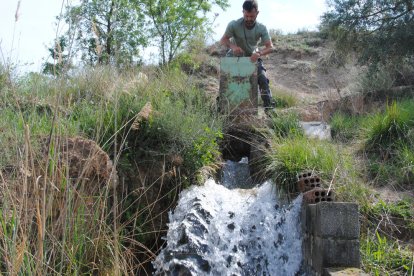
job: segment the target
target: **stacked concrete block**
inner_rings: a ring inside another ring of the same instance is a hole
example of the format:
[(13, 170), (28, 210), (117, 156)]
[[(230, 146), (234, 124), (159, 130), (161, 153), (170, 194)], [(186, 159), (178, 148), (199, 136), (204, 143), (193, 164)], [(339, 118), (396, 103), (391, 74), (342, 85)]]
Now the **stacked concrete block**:
[(323, 275), (324, 268), (341, 267), (351, 267), (360, 268), (359, 232), (360, 231), (358, 205), (353, 203), (328, 202), (326, 201), (315, 204), (304, 204), (302, 210), (302, 227), (304, 238), (303, 251), (305, 262), (317, 275)]

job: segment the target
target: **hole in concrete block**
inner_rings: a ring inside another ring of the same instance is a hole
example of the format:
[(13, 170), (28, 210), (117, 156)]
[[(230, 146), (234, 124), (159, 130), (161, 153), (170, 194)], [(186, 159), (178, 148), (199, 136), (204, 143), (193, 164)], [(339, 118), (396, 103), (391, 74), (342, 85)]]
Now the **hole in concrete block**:
[(315, 192), (315, 196), (319, 196), (321, 194), (319, 192)]
[(311, 176), (311, 172), (310, 173), (309, 171), (308, 176)]
[(325, 192), (322, 192), (321, 195), (322, 196), (324, 197), (326, 194)]
[(306, 184), (310, 183), (309, 182), (308, 178), (307, 180), (306, 178), (304, 182), (306, 183), (304, 184)]
[(320, 200), (319, 198), (315, 198), (315, 202), (317, 203), (321, 201)]
[(309, 181), (312, 183), (316, 182), (315, 181), (313, 178)]
[(315, 179), (316, 182), (320, 182), (320, 179), (318, 178)]
[(314, 186), (312, 183), (311, 188), (315, 188), (315, 184)]

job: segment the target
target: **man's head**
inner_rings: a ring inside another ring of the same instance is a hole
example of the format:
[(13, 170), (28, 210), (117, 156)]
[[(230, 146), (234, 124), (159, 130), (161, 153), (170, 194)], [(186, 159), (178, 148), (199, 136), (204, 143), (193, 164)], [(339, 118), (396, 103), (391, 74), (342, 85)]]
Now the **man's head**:
[(256, 0), (246, 0), (243, 4), (243, 15), (246, 27), (249, 28), (253, 27), (255, 25), (256, 19), (257, 16), (259, 12), (258, 9), (258, 5)]

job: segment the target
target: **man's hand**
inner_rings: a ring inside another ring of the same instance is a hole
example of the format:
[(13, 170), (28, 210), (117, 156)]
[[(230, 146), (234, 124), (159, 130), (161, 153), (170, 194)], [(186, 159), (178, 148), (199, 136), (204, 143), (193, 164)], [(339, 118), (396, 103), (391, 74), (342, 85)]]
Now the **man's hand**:
[(250, 58), (253, 63), (257, 62), (257, 60), (261, 57), (260, 53), (256, 52), (252, 54)]
[(244, 53), (244, 51), (239, 47), (235, 45), (234, 44), (231, 48), (231, 51), (232, 49), (234, 55), (237, 56), (242, 56)]

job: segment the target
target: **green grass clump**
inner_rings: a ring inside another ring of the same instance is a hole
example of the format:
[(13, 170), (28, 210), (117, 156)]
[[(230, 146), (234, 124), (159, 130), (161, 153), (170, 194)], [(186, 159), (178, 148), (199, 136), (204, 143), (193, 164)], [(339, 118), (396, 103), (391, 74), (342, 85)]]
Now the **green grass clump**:
[(294, 137), (298, 136), (302, 137), (304, 135), (304, 131), (300, 125), (299, 118), (298, 114), (291, 112), (284, 113), (275, 111), (270, 115), (270, 123), (269, 125), (272, 136), (281, 138), (286, 137)]
[(269, 164), (267, 170), (273, 172), (277, 183), (283, 186), (290, 185), (296, 182), (296, 178), (298, 174), (304, 171), (314, 171), (324, 179), (330, 180), (335, 176), (335, 171), (339, 170), (340, 174), (345, 174), (352, 169), (352, 161), (351, 157), (334, 145), (326, 141), (310, 140), (305, 137), (298, 136), (289, 138), (272, 137), (270, 151), (268, 154)]
[(414, 122), (411, 121), (410, 110), (401, 107), (395, 102), (394, 102), (386, 106), (386, 111), (383, 113), (377, 113), (367, 119), (364, 123), (363, 137), (365, 141), (365, 150), (379, 152), (387, 154), (392, 152), (398, 144), (398, 143), (407, 141), (407, 134), (410, 126), (412, 126)]
[(283, 90), (279, 89), (272, 88), (272, 96), (274, 101), (275, 101), (277, 109), (278, 108), (287, 108), (295, 106), (297, 103), (297, 99), (293, 94)]
[(305, 171), (313, 171), (321, 176), (323, 179), (330, 180), (334, 178), (341, 178), (354, 177), (356, 174), (353, 165), (351, 154), (344, 149), (328, 141), (323, 141), (314, 139), (310, 139), (304, 136), (304, 132), (299, 122), (299, 118), (297, 114), (293, 112), (284, 113), (280, 112), (275, 112), (270, 118), (270, 131), (267, 135), (270, 145), (266, 154), (267, 164), (266, 169), (272, 176), (280, 186), (289, 190), (294, 190), (293, 184), (296, 183), (297, 175)]
[(356, 116), (349, 116), (342, 113), (336, 112), (332, 117), (330, 122), (332, 138), (335, 140), (343, 142), (348, 142), (356, 138), (359, 133), (360, 128), (359, 123), (360, 125), (360, 118)]
[(367, 153), (368, 160), (367, 161), (368, 174), (375, 183), (381, 185), (385, 185), (391, 182), (401, 187), (412, 184), (410, 184), (414, 178), (413, 171), (414, 141), (413, 141), (414, 115), (412, 111), (414, 107), (414, 101), (409, 100), (398, 103), (394, 102), (386, 107), (385, 112), (375, 114), (363, 120), (361, 135), (364, 140), (364, 149)]

